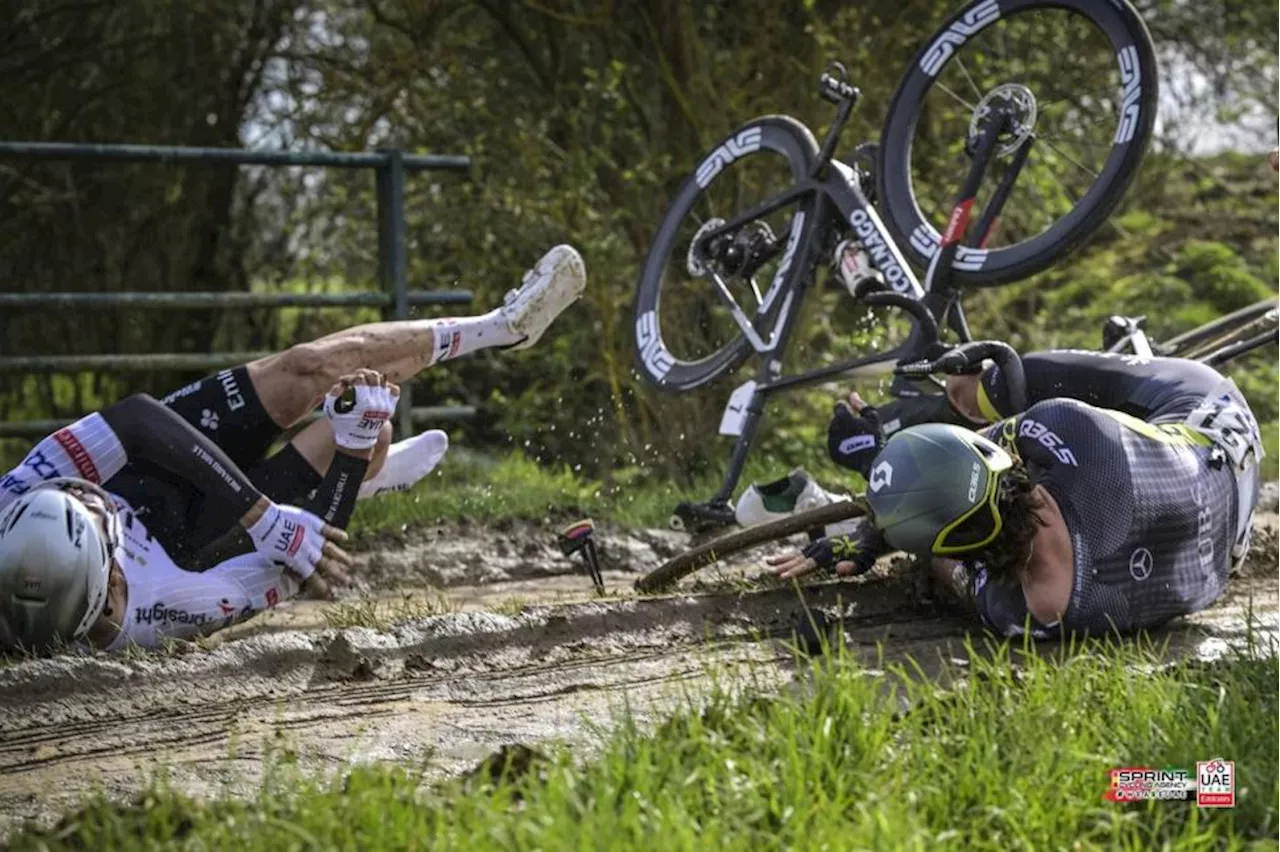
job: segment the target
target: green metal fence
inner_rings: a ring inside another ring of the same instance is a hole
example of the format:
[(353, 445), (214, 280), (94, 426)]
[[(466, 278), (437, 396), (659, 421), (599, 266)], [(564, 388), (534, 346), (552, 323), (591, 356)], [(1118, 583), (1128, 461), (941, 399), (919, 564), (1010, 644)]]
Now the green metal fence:
[[(316, 293), (180, 292), (78, 292), (0, 293), (0, 308), (10, 309), (55, 306), (140, 310), (378, 306), (386, 319), (405, 319), (413, 306), (467, 304), (473, 296), (466, 290), (408, 290), (404, 205), (407, 173), (427, 170), (468, 171), (471, 160), (466, 156), (406, 154), (397, 148), (355, 153), (270, 151), (241, 149), (0, 141), (0, 157), (69, 160), (92, 160), (186, 164), (293, 166), (373, 169), (375, 173), (379, 240), (379, 277), (383, 292)], [(211, 371), (263, 357), (263, 352), (230, 352), (222, 353), (179, 353), (19, 356), (0, 357), (0, 372), (148, 371), (161, 369)], [(416, 421), (465, 419), (476, 412), (472, 406), (412, 407), (411, 386), (405, 384), (398, 409), (399, 429), (405, 435), (412, 433)], [(39, 436), (58, 429), (65, 421), (35, 420), (0, 423), (0, 437)]]

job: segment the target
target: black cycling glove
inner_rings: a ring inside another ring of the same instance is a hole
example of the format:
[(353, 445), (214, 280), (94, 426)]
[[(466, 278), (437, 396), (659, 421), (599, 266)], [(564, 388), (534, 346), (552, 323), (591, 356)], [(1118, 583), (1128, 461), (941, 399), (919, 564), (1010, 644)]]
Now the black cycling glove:
[(804, 556), (813, 560), (819, 568), (828, 569), (841, 562), (851, 562), (855, 565), (853, 575), (860, 575), (870, 570), (877, 558), (891, 549), (880, 532), (869, 522), (864, 522), (855, 533), (821, 538), (807, 546), (803, 551)]
[(843, 467), (859, 472), (864, 478), (868, 476), (872, 462), (884, 445), (884, 441), (879, 416), (875, 408), (868, 406), (856, 415), (848, 403), (841, 401), (836, 406), (828, 431), (828, 451), (832, 460)]

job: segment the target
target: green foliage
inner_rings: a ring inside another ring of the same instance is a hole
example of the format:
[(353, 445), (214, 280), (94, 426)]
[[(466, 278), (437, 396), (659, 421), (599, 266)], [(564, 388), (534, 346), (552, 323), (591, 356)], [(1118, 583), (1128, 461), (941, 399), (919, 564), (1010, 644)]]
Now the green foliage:
[(1181, 247), (1174, 261), (1180, 279), (1193, 282), (1198, 298), (1224, 313), (1274, 295), (1274, 291), (1263, 282), (1235, 250), (1219, 242), (1191, 241)]
[[(665, 527), (674, 505), (687, 498), (686, 487), (642, 466), (626, 466), (613, 471), (608, 484), (588, 478), (580, 468), (539, 464), (517, 451), (495, 458), (473, 456), (455, 451), (441, 467), (409, 491), (381, 495), (377, 499), (360, 502), (348, 528), (356, 538), (384, 530), (399, 530), (440, 519), (466, 518), (483, 521), (512, 518), (540, 521), (548, 518), (567, 521), (586, 516), (633, 526)], [(797, 427), (798, 434), (788, 436), (781, 455), (761, 454), (748, 463), (743, 481), (772, 479), (794, 466), (804, 466), (831, 490), (848, 492), (862, 487), (860, 478), (829, 463), (811, 420)], [(710, 465), (692, 480), (692, 488), (710, 493), (718, 484), (720, 468)]]
[[(624, 715), (590, 758), (581, 761), (564, 750), (545, 758), (528, 749), (465, 779), (430, 786), (419, 772), (391, 766), (360, 767), (339, 780), (307, 779), (287, 767), (274, 773), (252, 801), (197, 802), (158, 787), (127, 808), (98, 799), (48, 832), (35, 831), (12, 838), (13, 849), (278, 848), (652, 849), (657, 837), (662, 849), (869, 849), (1228, 848), (1273, 841), (1277, 830), (1277, 659), (1273, 648), (1213, 664), (1164, 665), (1148, 645), (1090, 643), (1087, 649), (1019, 647), (970, 648), (970, 664), (945, 685), (907, 663), (873, 675), (842, 654), (810, 665), (803, 688), (765, 699), (749, 683), (736, 695), (729, 674), (711, 699), (685, 709), (650, 733)], [(1112, 768), (1137, 765), (1188, 769), (1213, 755), (1235, 759), (1237, 806), (1212, 812), (1184, 802), (1111, 803), (1102, 799)]]
[[(0, 137), (231, 145), (239, 141), (348, 151), (395, 145), (411, 151), (470, 154), (475, 165), (468, 179), (426, 171), (408, 186), (409, 279), (415, 287), (470, 287), (477, 312), (492, 307), (549, 245), (566, 240), (582, 249), (590, 277), (586, 295), (533, 351), (460, 360), (419, 377), (418, 401), (479, 404), (485, 415), (456, 429), (455, 441), (574, 467), (607, 490), (624, 469), (637, 466), (688, 490), (724, 463), (716, 426), (732, 377), (691, 395), (658, 395), (633, 370), (631, 302), (641, 263), (673, 193), (709, 147), (743, 121), (765, 113), (791, 113), (821, 134), (832, 113), (813, 93), (813, 83), (831, 57), (845, 60), (864, 96), (846, 132), (845, 147), (877, 136), (903, 67), (955, 5), (951, 0), (806, 2), (781, 15), (770, 0), (689, 4), (670, 0), (575, 0), (522, 4), (446, 0), (427, 4), (380, 0), (326, 0), (311, 4), (238, 0), (229, 4), (193, 2), (159, 16), (146, 4), (93, 2), (35, 12), (18, 3), (0, 29), (16, 34), (0, 66)], [(359, 289), (376, 286), (377, 213), (372, 180), (364, 171), (245, 170), (19, 162), (0, 171), (0, 216), (12, 236), (0, 249), (0, 267), (23, 288)], [(1096, 344), (1100, 319), (1114, 312), (1145, 312), (1156, 334), (1177, 332), (1274, 289), (1277, 273), (1276, 180), (1257, 157), (1185, 155), (1195, 127), (1169, 112), (1159, 141), (1116, 218), (1076, 255), (1034, 279), (968, 297), (974, 330), (1027, 348)], [(376, 317), (374, 311), (290, 311), (201, 314), (62, 312), (33, 323), (29, 311), (6, 314), (0, 333), (7, 352), (115, 352), (285, 346)], [(1180, 106), (1219, 104), (1242, 114), (1274, 109), (1276, 37), (1269, 5), (1253, 0), (1206, 10), (1199, 4), (1143, 0), (1142, 8), (1166, 60), (1211, 89), (1163, 84)], [(189, 377), (155, 376), (6, 379), (0, 390), (0, 415), (70, 417), (134, 389), (165, 392)], [(791, 346), (795, 369), (873, 347), (876, 334), (819, 280)], [(818, 465), (811, 440), (836, 388), (792, 395), (768, 416), (755, 457)], [(1046, 147), (1000, 225), (1006, 235), (1030, 230), (1070, 199), (1071, 164)], [(962, 166), (955, 105), (930, 105), (921, 120), (922, 184), (949, 198)], [(1098, 52), (1073, 43), (1076, 32), (1028, 32), (1044, 50), (1027, 52), (1025, 69), (1081, 93), (1098, 87), (1087, 64)], [(1239, 373), (1254, 393), (1276, 383), (1274, 362), (1266, 358)], [(971, 70), (984, 87), (999, 75), (976, 59)], [(1256, 399), (1263, 420), (1275, 417), (1274, 393)]]

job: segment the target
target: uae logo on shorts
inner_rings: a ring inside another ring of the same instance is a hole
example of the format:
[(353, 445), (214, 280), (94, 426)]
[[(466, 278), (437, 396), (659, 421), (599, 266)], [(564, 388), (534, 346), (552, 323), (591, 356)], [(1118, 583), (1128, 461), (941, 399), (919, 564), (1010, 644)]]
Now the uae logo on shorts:
[(203, 409), (201, 413), (200, 422), (201, 427), (211, 431), (216, 431), (218, 428), (218, 415), (214, 412), (208, 409)]
[(1146, 548), (1139, 548), (1131, 553), (1129, 561), (1129, 569), (1131, 574), (1135, 580), (1140, 581), (1147, 579), (1150, 575), (1153, 569), (1154, 560), (1151, 552)]

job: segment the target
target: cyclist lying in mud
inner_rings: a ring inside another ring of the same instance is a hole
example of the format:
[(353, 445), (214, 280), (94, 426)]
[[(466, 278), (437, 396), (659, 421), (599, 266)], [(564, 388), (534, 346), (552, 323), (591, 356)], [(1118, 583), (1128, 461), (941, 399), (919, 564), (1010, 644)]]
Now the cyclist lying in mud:
[(911, 426), (884, 438), (878, 414), (855, 394), (838, 405), (828, 433), (832, 458), (866, 477), (872, 520), (851, 534), (820, 539), (798, 553), (769, 560), (775, 572), (785, 578), (832, 566), (841, 574), (863, 574), (881, 554), (897, 549), (930, 558), (935, 576), (975, 608), (987, 626), (1008, 636), (1029, 630), (1037, 638), (1141, 629), (1208, 607), (1223, 593), (1232, 565), (1247, 552), (1249, 531), (1259, 489), (1257, 465), (1263, 454), (1255, 418), (1234, 383), (1203, 363), (1182, 360), (1060, 350), (1024, 358), (1028, 406), (1022, 413), (1009, 410), (1009, 394), (999, 367), (989, 366), (979, 375), (949, 376), (946, 391), (954, 410), (976, 424), (997, 421), (979, 432), (940, 422)]
[[(297, 594), (302, 589), (323, 597), (331, 584), (346, 584), (350, 559), (340, 546), (356, 499), (411, 486), (434, 468), (448, 447), (444, 432), (428, 432), (391, 445), (390, 422), (400, 382), (432, 364), (490, 347), (527, 349), (585, 289), (583, 260), (572, 247), (558, 246), (546, 254), (497, 310), (475, 317), (390, 322), (359, 326), (217, 374), (176, 391), (160, 402), (140, 393), (83, 418), (42, 440), (0, 483), (0, 648), (47, 649), (59, 643), (82, 642), (111, 651), (133, 644), (152, 648), (164, 638), (209, 634)], [(262, 458), (282, 432), (301, 421), (323, 401), (325, 417), (303, 428), (279, 453)]]

